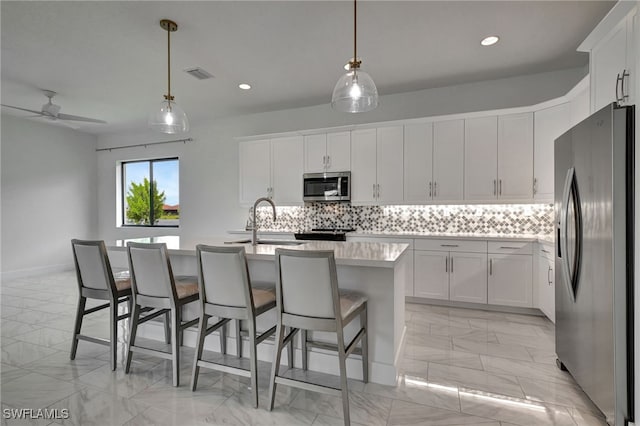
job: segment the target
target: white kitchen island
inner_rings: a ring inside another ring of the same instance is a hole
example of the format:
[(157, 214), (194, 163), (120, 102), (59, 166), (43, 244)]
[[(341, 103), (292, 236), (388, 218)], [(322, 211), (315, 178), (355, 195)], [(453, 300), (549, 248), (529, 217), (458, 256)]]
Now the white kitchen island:
[[(252, 282), (275, 282), (274, 249), (281, 247), (302, 250), (334, 250), (336, 259), (338, 279), (340, 288), (359, 291), (368, 297), (369, 365), (369, 377), (371, 382), (389, 385), (395, 384), (405, 333), (405, 283), (410, 277), (408, 269), (411, 265), (406, 244), (355, 242), (333, 242), (319, 241), (295, 245), (277, 245), (265, 244), (254, 246), (244, 243)], [(168, 247), (174, 275), (196, 275), (195, 245), (202, 244), (230, 246), (225, 238), (208, 238), (189, 240), (175, 236), (164, 236), (117, 241), (109, 247), (112, 264), (119, 267), (126, 267), (125, 249), (127, 241), (146, 242), (165, 242)], [(334, 352), (313, 347), (309, 352), (309, 370), (339, 375), (337, 356)], [(160, 323), (151, 322), (148, 326), (141, 327), (138, 336), (163, 340), (163, 328)], [(359, 356), (351, 355), (347, 363), (348, 376), (357, 379), (362, 379), (361, 361)], [(259, 360), (271, 362), (273, 358), (273, 340), (269, 340), (259, 346), (258, 354)], [(266, 329), (275, 322), (275, 312), (270, 312), (259, 317), (258, 329)], [(195, 346), (195, 327), (185, 331), (184, 345)], [(219, 338), (212, 336), (206, 340), (205, 349), (219, 351)], [(356, 319), (345, 331), (347, 339), (354, 335), (359, 326)], [(317, 340), (335, 341), (335, 334), (322, 333), (312, 336)], [(301, 367), (301, 356), (298, 339), (296, 336), (295, 367)], [(193, 316), (197, 304), (186, 311), (184, 316)], [(227, 346), (230, 353), (235, 349), (235, 342), (229, 341)], [(232, 330), (227, 337), (232, 341), (235, 334)], [(248, 349), (242, 352), (248, 355)], [(283, 364), (287, 357), (283, 355)]]

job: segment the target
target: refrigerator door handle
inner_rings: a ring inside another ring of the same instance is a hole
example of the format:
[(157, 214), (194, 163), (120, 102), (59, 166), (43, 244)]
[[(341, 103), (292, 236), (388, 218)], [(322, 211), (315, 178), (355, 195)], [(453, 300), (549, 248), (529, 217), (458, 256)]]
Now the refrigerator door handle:
[[(560, 220), (559, 240), (560, 250), (563, 255), (561, 258), (561, 264), (564, 281), (571, 296), (571, 300), (575, 302), (577, 290), (581, 255), (582, 249), (582, 221), (579, 196), (575, 172), (575, 168), (571, 167), (567, 172), (563, 193)], [(569, 211), (570, 203), (574, 203), (574, 210), (576, 230), (575, 231), (575, 236), (574, 259), (569, 259), (568, 242), (568, 229)]]

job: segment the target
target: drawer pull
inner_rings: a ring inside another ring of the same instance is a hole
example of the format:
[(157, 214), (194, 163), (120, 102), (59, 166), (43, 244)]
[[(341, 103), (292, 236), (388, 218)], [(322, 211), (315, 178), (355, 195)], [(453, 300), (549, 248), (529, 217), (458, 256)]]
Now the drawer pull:
[(441, 244), (441, 247), (459, 247), (459, 245), (455, 244)]
[(500, 249), (520, 249), (521, 247), (505, 246), (500, 246)]
[(540, 250), (545, 253), (550, 253), (550, 251), (543, 249)]
[(493, 259), (489, 259), (489, 275), (492, 275), (493, 271)]

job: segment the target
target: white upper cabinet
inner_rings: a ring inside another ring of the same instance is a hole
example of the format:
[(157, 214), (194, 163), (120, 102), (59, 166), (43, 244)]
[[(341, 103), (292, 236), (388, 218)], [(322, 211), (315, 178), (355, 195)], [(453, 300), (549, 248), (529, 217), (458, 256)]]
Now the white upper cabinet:
[(351, 170), (351, 158), (350, 160), (351, 151), (350, 147), (351, 141), (351, 132), (345, 131), (346, 132), (328, 133), (326, 137), (327, 147), (326, 156), (327, 154), (326, 166), (326, 170), (332, 172), (342, 172)]
[(404, 126), (404, 201), (408, 203), (421, 203), (430, 202), (432, 197), (432, 161), (433, 139), (433, 127), (432, 123), (409, 125)]
[(326, 170), (327, 150), (327, 134), (316, 134), (314, 135), (308, 135), (304, 136), (304, 169), (305, 173), (310, 173), (323, 172)]
[(266, 140), (247, 141), (239, 143), (240, 195), (240, 203), (243, 205), (252, 205), (258, 197), (270, 196), (271, 192), (271, 182), (270, 175), (271, 169), (270, 160), (271, 156), (270, 141)]
[(393, 203), (402, 202), (403, 198), (403, 126), (394, 126), (376, 129), (354, 130), (351, 136), (351, 166), (352, 178), (351, 189), (352, 193), (351, 202), (368, 204), (379, 203)]
[(303, 144), (302, 137), (298, 136), (251, 141), (244, 141), (239, 143), (239, 161), (240, 205), (252, 205), (258, 197), (271, 197), (278, 205), (302, 205)]
[(403, 201), (403, 160), (404, 156), (403, 145), (403, 126), (395, 126), (391, 127), (377, 128), (377, 163), (376, 167), (377, 171), (376, 198), (379, 203), (399, 203)]
[(304, 169), (305, 173), (333, 172), (350, 171), (350, 153), (351, 135), (349, 131), (324, 134), (308, 135), (304, 137)]
[(534, 179), (533, 183), (534, 199), (542, 201), (554, 201), (554, 141), (570, 128), (571, 120), (571, 111), (569, 102), (535, 112), (534, 121)]
[(617, 3), (581, 45), (578, 50), (590, 52), (591, 108), (592, 113), (612, 102), (628, 105), (635, 103), (637, 90), (634, 86), (635, 74), (635, 64), (637, 51), (636, 40), (637, 10), (634, 6), (634, 2), (626, 2), (622, 1)]
[(291, 137), (277, 138), (271, 140), (272, 187), (271, 192), (271, 196), (276, 204), (281, 205), (295, 205), (302, 204), (302, 186), (303, 166), (302, 162), (303, 154), (303, 141), (301, 136), (295, 136)]
[(465, 120), (465, 140), (464, 144), (465, 158), (464, 173), (465, 177), (464, 194), (464, 200), (489, 200), (497, 198), (498, 140), (498, 116), (490, 116)]
[(376, 199), (376, 129), (352, 130), (351, 137), (351, 201), (354, 203), (373, 203)]
[(533, 113), (524, 113), (498, 116), (498, 165), (497, 188), (498, 198), (507, 201), (529, 200), (533, 198)]
[(439, 202), (458, 201), (463, 199), (463, 176), (464, 154), (464, 120), (451, 120), (449, 121), (437, 122), (433, 124), (433, 187), (433, 200)]

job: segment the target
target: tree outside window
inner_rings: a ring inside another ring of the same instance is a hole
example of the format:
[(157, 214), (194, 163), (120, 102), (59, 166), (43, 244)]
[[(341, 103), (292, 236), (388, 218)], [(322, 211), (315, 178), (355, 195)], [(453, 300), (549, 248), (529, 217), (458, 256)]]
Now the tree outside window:
[(123, 214), (122, 221), (123, 225), (140, 226), (179, 226), (179, 176), (178, 159), (173, 159), (162, 159), (126, 162), (122, 164), (123, 200)]

